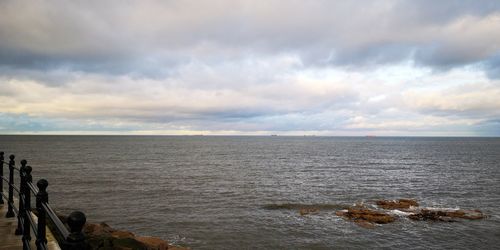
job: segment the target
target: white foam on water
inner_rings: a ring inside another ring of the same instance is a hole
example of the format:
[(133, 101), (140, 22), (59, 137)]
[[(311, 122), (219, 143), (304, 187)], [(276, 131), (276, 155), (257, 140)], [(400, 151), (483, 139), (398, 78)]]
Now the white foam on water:
[(426, 207), (422, 208), (425, 209), (433, 211), (438, 211), (436, 210), (443, 211), (456, 211), (461, 209), (457, 207), (453, 208), (441, 207), (442, 208), (438, 207)]
[(401, 216), (408, 216), (414, 214), (413, 212), (407, 212), (395, 209), (396, 210), (392, 210), (391, 209), (390, 214)]

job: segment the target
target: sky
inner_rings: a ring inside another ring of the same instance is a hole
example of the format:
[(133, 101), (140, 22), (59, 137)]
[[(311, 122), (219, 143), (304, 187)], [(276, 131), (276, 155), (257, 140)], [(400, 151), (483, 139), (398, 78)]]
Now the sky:
[(104, 1), (0, 0), (0, 134), (54, 134), (249, 135), (414, 136), (500, 136), (500, 0), (368, 0), (364, 1), (296, 0), (178, 0), (174, 1), (130, 0)]

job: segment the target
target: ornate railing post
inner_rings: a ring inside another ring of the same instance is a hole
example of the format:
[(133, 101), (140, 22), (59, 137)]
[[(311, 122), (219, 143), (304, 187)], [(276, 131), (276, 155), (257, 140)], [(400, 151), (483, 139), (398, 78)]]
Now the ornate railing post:
[[(3, 170), (4, 152), (0, 152), (0, 176), (4, 177), (2, 176), (4, 175)], [(3, 197), (3, 178), (0, 178), (0, 204), (4, 204)]]
[(70, 233), (66, 239), (68, 245), (66, 249), (77, 250), (82, 250), (86, 249), (85, 240), (85, 235), (82, 231), (83, 227), (84, 226), (86, 221), (86, 217), (85, 214), (79, 211), (74, 211), (69, 215), (67, 219), (67, 223), (70, 228)]
[(17, 217), (18, 219), (18, 223), (17, 228), (15, 232), (16, 235), (22, 235), (23, 233), (23, 226), (22, 222), (24, 219), (25, 210), (24, 205), (24, 191), (26, 187), (25, 178), (25, 173), (24, 173), (26, 166), (27, 162), (24, 158), (20, 163), (21, 163), (21, 167), (19, 169), (20, 185), (19, 190), (18, 209), (18, 213)]
[(24, 171), (25, 173), (25, 180), (24, 199), (25, 197), (24, 204), (25, 213), (24, 216), (24, 222), (23, 243), (23, 249), (27, 244), (28, 246), (31, 239), (31, 228), (30, 224), (31, 208), (31, 192), (29, 186), (27, 184), (32, 182), (32, 175), (31, 177), (32, 167), (30, 166), (26, 166)]
[(15, 160), (14, 162), (15, 157), (14, 155), (10, 155), (9, 158), (10, 158), (9, 165), (9, 185), (8, 204), (8, 210), (6, 214), (7, 219), (8, 218), (16, 216), (15, 215), (13, 209), (13, 205), (14, 201), (13, 199), (13, 195), (14, 187), (13, 189), (14, 181), (14, 172)]
[(36, 206), (38, 214), (37, 231), (37, 236), (36, 243), (37, 249), (43, 249), (42, 245), (47, 243), (46, 234), (46, 213), (43, 207), (43, 203), (47, 203), (48, 201), (48, 194), (46, 191), (48, 185), (48, 181), (44, 179), (40, 179), (37, 183), (37, 187), (39, 188), (39, 191), (36, 196)]

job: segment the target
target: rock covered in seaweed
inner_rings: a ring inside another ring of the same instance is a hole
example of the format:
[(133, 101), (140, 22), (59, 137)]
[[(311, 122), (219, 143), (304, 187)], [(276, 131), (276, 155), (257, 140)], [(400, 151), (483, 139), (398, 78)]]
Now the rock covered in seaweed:
[(479, 210), (452, 210), (426, 209), (422, 209), (415, 213), (408, 216), (408, 217), (413, 220), (428, 221), (426, 220), (435, 221), (442, 221), (451, 222), (458, 218), (463, 219), (475, 220), (482, 219), (486, 216)]

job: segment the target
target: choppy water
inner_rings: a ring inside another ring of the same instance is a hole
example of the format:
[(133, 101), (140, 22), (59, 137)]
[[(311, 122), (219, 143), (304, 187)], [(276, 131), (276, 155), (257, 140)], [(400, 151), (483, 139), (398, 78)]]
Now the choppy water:
[[(25, 157), (33, 168), (34, 180), (43, 177), (49, 179), (49, 200), (57, 210), (67, 213), (75, 209), (83, 210), (91, 221), (105, 221), (117, 228), (133, 231), (138, 234), (157, 236), (194, 249), (346, 249), (386, 248), (437, 249), (499, 249), (500, 242), (500, 138), (377, 138), (310, 137), (206, 137), (88, 136), (0, 136), (0, 150), (18, 155), (19, 160)], [(395, 198), (415, 198), (424, 206), (475, 209), (480, 209), (490, 216), (486, 219), (477, 221), (463, 221), (452, 223), (416, 222), (401, 218), (394, 223), (365, 229), (334, 215), (335, 210), (359, 202)], [(296, 208), (303, 204), (322, 204), (325, 210), (315, 215), (300, 216)]]

